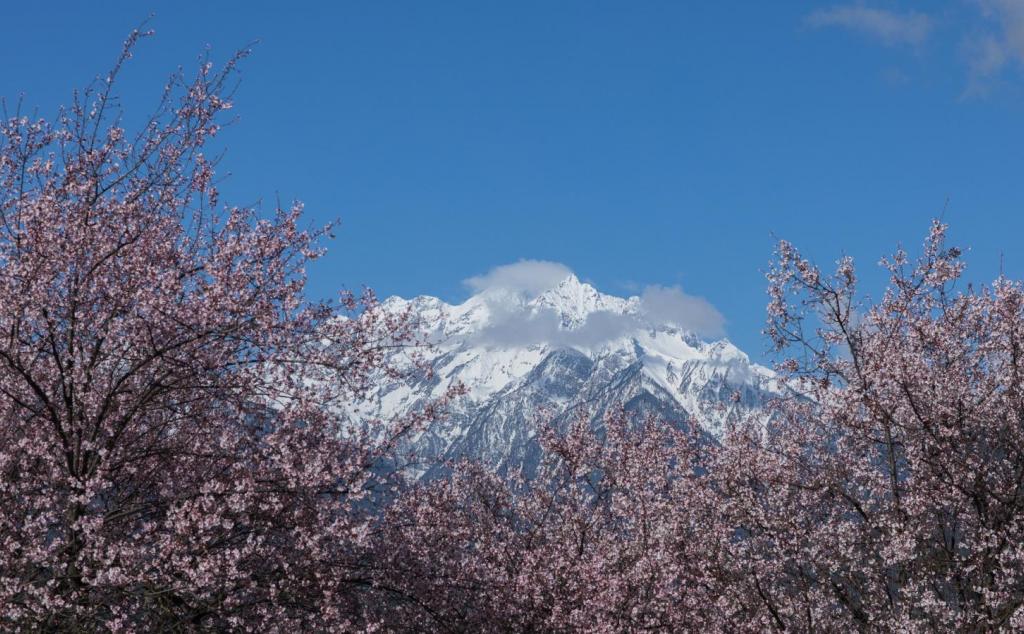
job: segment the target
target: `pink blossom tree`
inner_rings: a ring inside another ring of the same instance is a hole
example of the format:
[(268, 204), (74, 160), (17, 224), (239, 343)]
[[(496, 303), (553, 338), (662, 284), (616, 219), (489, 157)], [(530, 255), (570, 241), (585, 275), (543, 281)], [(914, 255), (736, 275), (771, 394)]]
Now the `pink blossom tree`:
[(769, 336), (786, 357), (778, 368), (791, 393), (774, 404), (771, 423), (753, 420), (732, 426), (716, 445), (651, 421), (635, 427), (620, 416), (606, 421), (606, 436), (581, 423), (562, 434), (545, 431), (546, 463), (536, 480), (504, 482), (478, 465), (463, 464), (452, 479), (429, 484), (400, 500), (384, 527), (387, 581), (421, 602), (407, 604), (398, 621), (437, 629), (496, 631), (1017, 631), (1024, 623), (1024, 287), (1001, 277), (984, 289), (958, 288), (963, 269), (958, 249), (944, 247), (945, 227), (935, 223), (916, 264), (902, 251), (882, 262), (891, 275), (889, 289), (877, 304), (858, 298), (853, 262), (843, 259), (828, 276), (783, 241), (770, 274)]
[(364, 545), (372, 520), (371, 503), (396, 482), (374, 466), (392, 453), (400, 438), (433, 414), (430, 408), (409, 420), (352, 424), (343, 415), (345, 406), (365, 393), (376, 375), (393, 371), (384, 361), (390, 349), (413, 342), (411, 318), (382, 311), (372, 296), (342, 295), (340, 306), (304, 300), (304, 266), (317, 257), (324, 230), (303, 230), (298, 205), (263, 219), (256, 210), (221, 206), (212, 175), (214, 161), (204, 152), (230, 106), (230, 82), (240, 54), (218, 70), (204, 59), (193, 79), (173, 75), (154, 114), (135, 135), (124, 129), (114, 89), (117, 73), (143, 33), (134, 32), (112, 72), (78, 95), (53, 123), (14, 113), (0, 125), (0, 614), (2, 630), (124, 630), (257, 629), (264, 631), (361, 628), (386, 601), (373, 597)]
[(381, 377), (424, 370), (415, 362), (401, 370), (388, 364), (394, 348), (417, 344), (414, 318), (382, 309), (371, 293), (318, 304), (304, 299), (305, 266), (317, 257), (324, 230), (304, 230), (298, 205), (263, 218), (257, 210), (221, 206), (207, 152), (228, 108), (236, 56), (218, 71), (204, 59), (195, 77), (173, 76), (156, 111), (136, 135), (126, 132), (112, 87), (141, 34), (133, 33), (111, 74), (80, 94), (53, 123), (8, 113), (0, 126), (0, 627), (6, 630), (304, 630), (483, 631), (1015, 631), (1024, 626), (1024, 287), (1003, 277), (981, 289), (963, 285), (960, 251), (944, 246), (945, 227), (936, 222), (916, 263), (901, 251), (885, 261), (890, 287), (877, 303), (860, 298), (849, 258), (827, 275), (783, 241), (769, 275), (769, 336), (783, 357), (779, 376), (790, 392), (773, 405), (773, 419), (738, 422), (715, 444), (688, 430), (614, 413), (596, 430), (585, 417), (562, 430), (542, 426), (543, 462), (535, 478), (501, 477), (475, 462), (454, 464), (452, 477), (413, 485), (403, 480), (399, 445), (444, 406), (445, 398), (398, 422), (354, 420), (348, 415)]
[(453, 631), (505, 632), (510, 631), (592, 632), (718, 630), (729, 622), (730, 604), (715, 568), (717, 540), (731, 535), (705, 531), (717, 523), (709, 486), (698, 468), (713, 448), (694, 431), (681, 431), (653, 418), (637, 425), (621, 410), (607, 416), (596, 431), (585, 415), (561, 432), (550, 426), (542, 426), (543, 462), (532, 480), (513, 475), (509, 481), (473, 461), (456, 465), (453, 477), (422, 486), (390, 509), (381, 537), (381, 568), (403, 595), (419, 599), (394, 612), (392, 626)]
[(807, 398), (781, 403), (781, 418), (766, 435), (737, 431), (713, 466), (729, 521), (742, 529), (734, 559), (741, 584), (735, 593), (767, 627), (803, 630), (962, 631), (1019, 630), (1024, 624), (1024, 533), (1024, 413), (1021, 342), (1024, 331), (1024, 288), (1002, 277), (986, 288), (958, 288), (964, 267), (958, 249), (944, 246), (946, 227), (935, 222), (919, 259), (913, 264), (902, 250), (881, 263), (890, 271), (890, 287), (877, 304), (858, 300), (855, 271), (849, 258), (841, 259), (834, 274), (827, 275), (783, 241), (770, 274), (769, 336), (790, 357), (781, 364), (789, 380)]

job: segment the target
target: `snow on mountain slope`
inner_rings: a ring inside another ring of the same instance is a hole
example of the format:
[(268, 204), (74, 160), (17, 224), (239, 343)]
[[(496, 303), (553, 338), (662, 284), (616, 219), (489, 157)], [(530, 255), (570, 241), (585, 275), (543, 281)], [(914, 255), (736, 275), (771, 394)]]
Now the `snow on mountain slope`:
[(500, 288), (486, 289), (459, 305), (449, 305), (436, 298), (423, 296), (408, 300), (392, 296), (383, 303), (386, 310), (410, 311), (418, 318), (431, 345), (424, 353), (435, 374), (432, 378), (386, 384), (377, 392), (370, 415), (382, 417), (397, 416), (443, 393), (456, 381), (467, 388), (448, 419), (439, 421), (415, 438), (410, 447), (421, 456), (451, 458), (465, 456), (483, 459), (503, 468), (532, 464), (537, 459), (534, 430), (540, 411), (558, 421), (583, 410), (594, 416), (595, 425), (606, 408), (623, 407), (638, 414), (654, 412), (674, 424), (697, 424), (713, 438), (731, 416), (757, 410), (779, 389), (771, 370), (755, 364), (728, 340), (706, 342), (660, 313), (656, 319), (642, 297), (621, 298), (604, 294), (570, 274), (558, 284), (536, 295)]

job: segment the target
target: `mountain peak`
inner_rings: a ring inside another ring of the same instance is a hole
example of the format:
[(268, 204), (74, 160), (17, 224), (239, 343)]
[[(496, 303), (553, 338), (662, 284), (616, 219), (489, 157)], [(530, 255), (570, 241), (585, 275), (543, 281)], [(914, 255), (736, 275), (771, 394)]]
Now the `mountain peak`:
[(720, 436), (729, 420), (748, 415), (762, 416), (765, 403), (782, 389), (771, 371), (754, 363), (728, 341), (705, 342), (692, 333), (662, 318), (672, 310), (651, 313), (641, 297), (622, 298), (604, 294), (572, 274), (554, 275), (533, 285), (494, 285), (480, 290), (460, 305), (449, 305), (434, 298), (392, 301), (417, 313), (433, 346), (420, 352), (434, 372), (430, 380), (398, 380), (381, 388), (372, 415), (377, 418), (405, 415), (428, 399), (438, 397), (457, 381), (466, 391), (447, 416), (408, 442), (417, 455), (447, 459), (466, 456), (511, 468), (529, 467), (536, 453), (535, 421), (529, 416), (539, 408), (552, 413), (553, 420), (566, 420), (588, 410), (596, 416), (612, 408), (623, 408), (640, 416), (648, 412), (673, 422), (694, 421), (710, 436)]
[(604, 311), (624, 314), (629, 311), (630, 301), (601, 293), (591, 285), (580, 281), (573, 273), (558, 284), (537, 296), (528, 305), (535, 313), (542, 310), (552, 310), (558, 315), (564, 328), (575, 329), (582, 325), (592, 313)]
[(594, 287), (589, 284), (581, 282), (575, 274), (571, 274), (553, 287), (540, 294), (534, 301), (546, 301), (565, 300), (580, 303), (592, 303), (600, 294)]

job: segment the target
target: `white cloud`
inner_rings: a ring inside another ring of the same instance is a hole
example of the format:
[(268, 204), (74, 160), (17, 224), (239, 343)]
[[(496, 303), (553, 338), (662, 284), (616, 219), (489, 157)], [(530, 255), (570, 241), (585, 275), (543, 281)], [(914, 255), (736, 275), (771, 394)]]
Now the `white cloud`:
[(983, 16), (988, 19), (991, 26), (967, 36), (963, 41), (970, 73), (966, 95), (973, 96), (986, 93), (992, 80), (1012, 62), (1024, 63), (1024, 3), (1020, 0), (978, 0)]
[(724, 334), (725, 318), (707, 299), (686, 294), (680, 287), (666, 287), (654, 285), (646, 287), (641, 296), (641, 309), (649, 320), (655, 323), (672, 323), (700, 335), (716, 337)]
[(919, 47), (926, 41), (934, 26), (932, 19), (926, 14), (915, 12), (900, 13), (858, 5), (849, 5), (816, 10), (805, 18), (805, 23), (812, 28), (839, 27), (860, 32), (875, 38), (887, 45), (906, 44)]
[(494, 288), (523, 293), (530, 296), (535, 296), (555, 286), (572, 274), (571, 269), (560, 263), (548, 261), (523, 259), (515, 263), (496, 267), (484, 275), (476, 276), (467, 279), (462, 282), (477, 294)]
[[(646, 286), (639, 295), (638, 310), (635, 314), (603, 310), (591, 312), (583, 323), (572, 329), (562, 328), (562, 317), (552, 308), (534, 308), (528, 312), (523, 305), (497, 298), (489, 300), (490, 322), (474, 338), (483, 343), (500, 346), (526, 346), (544, 343), (557, 346), (593, 348), (654, 325), (673, 325), (704, 337), (719, 337), (724, 335), (724, 319), (720, 312), (705, 299), (686, 294), (680, 287)], [(512, 264), (496, 267), (486, 274), (467, 279), (464, 283), (478, 294), (497, 289), (517, 292), (534, 297), (555, 286), (571, 275), (573, 271), (563, 264), (549, 261), (523, 260)]]
[(596, 311), (588, 315), (584, 323), (572, 329), (561, 328), (561, 318), (554, 309), (544, 308), (528, 315), (520, 311), (496, 310), (492, 307), (491, 322), (475, 337), (480, 341), (487, 344), (501, 346), (528, 346), (538, 344), (546, 344), (558, 347), (595, 348), (641, 329), (646, 325), (638, 316), (607, 311)]

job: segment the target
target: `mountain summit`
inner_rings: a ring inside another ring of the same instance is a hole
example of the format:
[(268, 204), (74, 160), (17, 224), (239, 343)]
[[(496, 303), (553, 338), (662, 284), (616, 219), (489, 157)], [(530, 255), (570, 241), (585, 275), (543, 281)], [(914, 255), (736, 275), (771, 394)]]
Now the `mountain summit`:
[(460, 305), (450, 305), (435, 297), (387, 298), (383, 308), (394, 311), (412, 310), (432, 346), (425, 354), (434, 372), (433, 378), (386, 384), (375, 396), (373, 416), (397, 416), (442, 393), (456, 381), (467, 388), (449, 416), (416, 437), (410, 447), (422, 456), (452, 458), (477, 457), (503, 468), (532, 465), (538, 455), (533, 437), (540, 411), (560, 422), (585, 410), (597, 424), (605, 410), (619, 406), (638, 415), (657, 414), (671, 424), (693, 424), (715, 438), (729, 419), (760, 408), (779, 388), (771, 370), (756, 364), (726, 339), (706, 341), (684, 326), (686, 315), (672, 315), (672, 304), (647, 295), (624, 298), (604, 294), (572, 274), (539, 294), (494, 287), (479, 292)]

